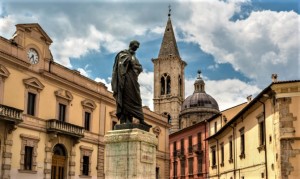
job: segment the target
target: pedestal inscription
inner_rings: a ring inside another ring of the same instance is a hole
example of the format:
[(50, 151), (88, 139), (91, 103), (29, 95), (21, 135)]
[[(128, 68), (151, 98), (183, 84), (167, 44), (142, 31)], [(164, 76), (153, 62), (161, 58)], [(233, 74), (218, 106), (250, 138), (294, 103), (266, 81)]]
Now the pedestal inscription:
[(137, 179), (141, 178), (146, 179), (155, 179), (156, 155), (156, 150), (157, 140), (154, 134), (138, 129), (127, 129), (121, 130), (109, 131), (105, 137), (105, 178), (112, 179)]

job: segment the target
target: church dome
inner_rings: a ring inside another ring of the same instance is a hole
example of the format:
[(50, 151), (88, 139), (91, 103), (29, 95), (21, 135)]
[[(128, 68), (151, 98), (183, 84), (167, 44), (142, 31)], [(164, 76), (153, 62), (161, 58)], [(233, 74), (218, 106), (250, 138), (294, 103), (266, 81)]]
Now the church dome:
[(183, 103), (181, 107), (181, 109), (179, 117), (179, 128), (182, 129), (207, 120), (208, 119), (219, 112), (219, 108), (218, 104), (214, 98), (205, 92), (205, 84), (204, 80), (200, 77), (201, 72), (199, 69), (198, 73), (198, 77), (195, 81), (194, 86), (194, 93), (186, 98)]
[(219, 110), (219, 108), (218, 104), (214, 98), (204, 92), (197, 92), (187, 97), (183, 103), (182, 108), (182, 110), (189, 108), (197, 107), (197, 108), (201, 107), (202, 108), (210, 108), (214, 109)]
[(205, 92), (205, 84), (203, 80), (200, 75), (202, 71), (198, 71), (198, 77), (195, 81), (194, 86), (194, 93), (186, 98), (183, 103), (182, 106), (181, 110), (182, 112), (187, 109), (196, 108), (200, 111), (206, 111), (204, 110), (215, 111), (219, 111), (219, 107), (217, 101), (211, 96)]

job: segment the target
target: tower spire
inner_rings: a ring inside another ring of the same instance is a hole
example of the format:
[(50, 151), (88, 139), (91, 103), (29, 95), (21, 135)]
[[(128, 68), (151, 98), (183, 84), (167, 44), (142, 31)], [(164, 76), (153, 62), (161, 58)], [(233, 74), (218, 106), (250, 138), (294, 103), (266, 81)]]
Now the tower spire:
[(176, 41), (174, 33), (170, 16), (171, 16), (171, 6), (169, 5), (168, 19), (164, 34), (161, 46), (158, 57), (160, 58), (172, 56), (180, 57)]

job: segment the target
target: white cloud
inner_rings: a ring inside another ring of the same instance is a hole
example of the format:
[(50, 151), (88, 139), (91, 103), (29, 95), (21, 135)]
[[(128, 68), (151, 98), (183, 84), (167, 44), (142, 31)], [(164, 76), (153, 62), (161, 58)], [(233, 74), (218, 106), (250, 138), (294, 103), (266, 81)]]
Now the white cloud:
[(148, 106), (152, 111), (153, 109), (153, 90), (154, 80), (154, 76), (153, 72), (151, 72), (143, 71), (139, 76), (138, 80), (140, 85), (140, 89), (142, 100), (143, 106)]
[[(189, 42), (198, 43), (202, 50), (214, 56), (216, 63), (230, 63), (235, 70), (239, 71), (261, 84), (265, 84), (272, 73), (278, 73), (282, 80), (291, 79), (300, 79), (299, 63), (300, 57), (299, 48), (300, 44), (299, 37), (300, 33), (299, 28), (299, 24), (300, 16), (296, 13), (292, 11), (288, 12), (287, 11), (277, 12), (268, 10), (251, 12), (247, 18), (242, 20), (232, 21), (231, 19), (233, 15), (240, 11), (241, 2), (229, 1), (222, 1), (213, 0), (200, 3), (194, 3), (185, 7), (190, 9), (192, 13), (190, 18), (186, 21), (179, 22), (181, 28), (184, 32), (184, 40)], [(182, 3), (182, 5), (187, 5), (187, 3)], [(288, 74), (286, 69), (290, 69)]]
[(89, 77), (89, 73), (92, 71), (86, 69), (85, 67), (85, 69), (81, 68), (76, 69), (80, 72), (80, 74), (86, 77)]
[(12, 16), (6, 16), (2, 18), (0, 18), (0, 35), (6, 37), (12, 37), (13, 34), (15, 30), (15, 21)]
[[(227, 79), (223, 80), (205, 80), (205, 89), (206, 93), (213, 97), (218, 103), (219, 105), (220, 110), (224, 110), (247, 101), (246, 97), (250, 95), (253, 95), (253, 97), (258, 94), (261, 90), (257, 85), (253, 85), (242, 81), (237, 79)], [(193, 85), (195, 81), (195, 79), (186, 79), (185, 84), (186, 93), (186, 97), (193, 94), (194, 90)]]
[(104, 84), (105, 84), (106, 88), (107, 86), (108, 91), (111, 91), (112, 93), (111, 84), (111, 78), (108, 79), (108, 80), (98, 77), (96, 78), (95, 79), (96, 82), (100, 82)]
[(103, 32), (98, 31), (94, 25), (90, 25), (87, 29), (86, 35), (84, 34), (79, 35), (81, 36), (68, 36), (67, 35), (65, 39), (54, 39), (54, 42), (52, 48), (55, 61), (56, 61), (68, 67), (71, 67), (70, 58), (79, 58), (83, 56), (92, 51), (96, 51), (99, 52), (102, 44), (103, 48), (105, 48), (110, 52), (116, 52), (116, 51), (125, 47), (125, 44), (119, 41), (114, 39), (114, 37), (109, 34), (101, 33)]
[(165, 27), (159, 26), (161, 27), (158, 26), (150, 30), (152, 32), (158, 34), (163, 34), (165, 29)]

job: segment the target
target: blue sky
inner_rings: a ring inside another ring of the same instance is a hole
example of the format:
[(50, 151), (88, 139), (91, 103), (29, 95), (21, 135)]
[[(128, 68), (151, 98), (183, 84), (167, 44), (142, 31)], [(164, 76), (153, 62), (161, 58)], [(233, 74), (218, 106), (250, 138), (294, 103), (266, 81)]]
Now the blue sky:
[(167, 21), (168, 5), (172, 7), (171, 16), (181, 57), (188, 64), (185, 69), (186, 85), (186, 96), (193, 94), (193, 83), (196, 78), (198, 69), (202, 70), (202, 75), (206, 82), (206, 92), (217, 100), (222, 110), (246, 101), (248, 95), (255, 95), (271, 83), (271, 74), (276, 72), (279, 76), (279, 80), (287, 80), (300, 79), (299, 36), (300, 18), (299, 14), (300, 4), (299, 0), (234, 0), (220, 1), (216, 0), (172, 1), (139, 1), (131, 0), (126, 2), (121, 0), (111, 1), (50, 1), (46, 0), (38, 1), (34, 0), (2, 1), (0, 3), (0, 36), (10, 38), (15, 30), (15, 24), (22, 23), (39, 23), (52, 39), (53, 43), (50, 47), (55, 61), (66, 66), (71, 69), (75, 69), (92, 79), (103, 82), (110, 88), (110, 78), (114, 57), (117, 52), (127, 47), (129, 42), (133, 39), (140, 41), (141, 45), (137, 52), (137, 56), (144, 67), (144, 72), (140, 77), (141, 88), (144, 104), (152, 108), (153, 88), (153, 69), (152, 58), (157, 58), (165, 26)]

